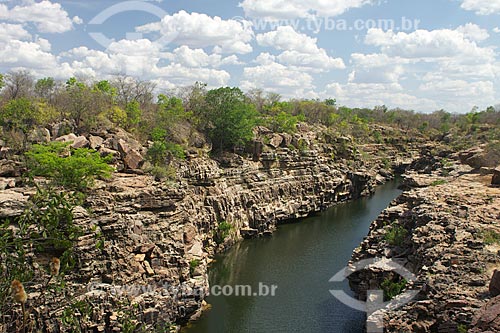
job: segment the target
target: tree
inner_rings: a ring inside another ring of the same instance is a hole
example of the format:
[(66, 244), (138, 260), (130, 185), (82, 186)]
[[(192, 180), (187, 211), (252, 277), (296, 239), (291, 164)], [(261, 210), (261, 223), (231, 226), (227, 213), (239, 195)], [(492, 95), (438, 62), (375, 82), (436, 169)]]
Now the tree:
[(35, 93), (36, 93), (38, 97), (42, 98), (48, 101), (51, 101), (56, 87), (56, 84), (54, 79), (50, 77), (46, 77), (38, 80), (35, 85)]
[(145, 81), (139, 81), (133, 78), (129, 77), (119, 76), (111, 84), (116, 92), (116, 97), (119, 104), (123, 107), (134, 101), (136, 101), (142, 106), (153, 102), (153, 94), (155, 87), (156, 87), (154, 83)]
[(74, 121), (77, 128), (88, 130), (97, 124), (97, 117), (102, 108), (102, 104), (100, 103), (99, 94), (92, 90), (84, 83), (77, 80), (76, 78), (72, 77), (66, 83), (66, 88), (63, 100), (62, 108), (67, 111), (67, 115)]
[(41, 176), (49, 178), (56, 184), (66, 187), (66, 188), (83, 192), (91, 186), (97, 177), (106, 178), (110, 178), (113, 168), (107, 164), (110, 158), (101, 158), (100, 154), (93, 150), (84, 148), (76, 149), (70, 149), (68, 143), (52, 142), (46, 145), (35, 145), (26, 153), (28, 168), (33, 176)]
[(187, 112), (192, 112), (195, 116), (199, 116), (203, 112), (205, 105), (205, 99), (207, 92), (207, 84), (199, 82), (197, 82), (191, 86), (187, 87), (181, 89), (180, 96), (183, 101), (183, 104)]
[(297, 129), (297, 125), (299, 121), (305, 121), (305, 117), (302, 115), (294, 116), (286, 112), (282, 111), (276, 115), (271, 117), (269, 121), (269, 126), (272, 131), (277, 132), (294, 133)]
[(266, 104), (266, 98), (265, 98), (263, 90), (259, 89), (253, 89), (247, 92), (247, 96), (254, 105), (256, 109), (259, 113), (262, 113)]
[(24, 149), (26, 146), (28, 134), (33, 128), (37, 121), (38, 112), (36, 106), (29, 99), (23, 98), (11, 100), (8, 103), (0, 109), (0, 125), (10, 133), (8, 137), (12, 144), (17, 144), (16, 147)]
[(331, 106), (335, 106), (337, 101), (335, 100), (337, 99), (333, 99), (329, 98), (331, 99), (326, 99), (325, 102), (326, 105)]
[(125, 110), (125, 111), (127, 115), (127, 128), (131, 128), (132, 127), (138, 125), (141, 120), (142, 113), (139, 102), (134, 100), (126, 105)]
[(161, 93), (158, 97), (157, 107), (158, 105), (157, 115), (160, 126), (165, 127), (175, 126), (175, 123), (187, 119), (191, 117), (192, 113), (186, 112), (181, 99), (176, 97), (168, 97)]
[(28, 71), (20, 70), (22, 71), (18, 71), (10, 72), (5, 76), (3, 81), (5, 86), (3, 91), (6, 95), (7, 99), (14, 99), (23, 97), (28, 98), (31, 94), (33, 87), (33, 78)]
[(117, 96), (117, 92), (116, 88), (112, 86), (110, 82), (106, 80), (103, 80), (96, 82), (93, 87), (93, 92), (97, 93), (104, 101), (106, 103), (110, 105), (115, 104), (116, 96)]
[(252, 129), (256, 124), (258, 114), (252, 104), (248, 102), (242, 91), (238, 88), (232, 88), (226, 87), (208, 91), (206, 98), (206, 113), (203, 115), (208, 125), (207, 132), (208, 136), (217, 149), (221, 151), (224, 149), (232, 148), (236, 145), (243, 144), (252, 139), (253, 135)]

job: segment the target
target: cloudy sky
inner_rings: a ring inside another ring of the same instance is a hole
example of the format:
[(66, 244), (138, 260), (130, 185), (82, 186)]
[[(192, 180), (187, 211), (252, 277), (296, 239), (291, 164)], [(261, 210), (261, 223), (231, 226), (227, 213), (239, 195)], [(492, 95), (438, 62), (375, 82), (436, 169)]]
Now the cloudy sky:
[(475, 104), (481, 108), (500, 103), (500, 0), (203, 0), (154, 0), (150, 1), (76, 0), (0, 0), (0, 72), (27, 68), (37, 77), (51, 76), (60, 79), (71, 77), (106, 78), (112, 75), (124, 74), (156, 82), (160, 90), (189, 85), (197, 81), (207, 82), (210, 87), (238, 86), (245, 90), (256, 88), (279, 93), (286, 98), (336, 98), (339, 104), (355, 107), (384, 105), (428, 112), (443, 108), (452, 112), (469, 112)]

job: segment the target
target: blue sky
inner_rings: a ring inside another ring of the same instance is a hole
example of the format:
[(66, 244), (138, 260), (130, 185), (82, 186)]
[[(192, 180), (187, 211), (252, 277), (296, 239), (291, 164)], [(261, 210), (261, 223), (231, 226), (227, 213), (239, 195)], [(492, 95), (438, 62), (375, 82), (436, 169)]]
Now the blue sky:
[(126, 1), (105, 0), (67, 1), (0, 0), (0, 72), (27, 68), (37, 77), (51, 76), (60, 79), (76, 76), (88, 79), (101, 79), (124, 74), (155, 82), (160, 92), (200, 81), (208, 83), (210, 87), (238, 86), (247, 91), (256, 88), (281, 94), (285, 98), (336, 98), (340, 104), (355, 107), (371, 107), (382, 104), (425, 112), (443, 109), (453, 112), (467, 112), (477, 105), (482, 109), (500, 103), (500, 66), (498, 46), (500, 42), (500, 0), (278, 0), (182, 0)]

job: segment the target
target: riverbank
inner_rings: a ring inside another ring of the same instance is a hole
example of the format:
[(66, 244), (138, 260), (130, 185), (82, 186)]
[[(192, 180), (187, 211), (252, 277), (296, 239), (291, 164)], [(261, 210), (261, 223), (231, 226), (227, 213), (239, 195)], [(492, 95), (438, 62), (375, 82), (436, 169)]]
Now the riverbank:
[[(386, 257), (396, 261), (416, 275), (416, 282), (407, 285), (403, 290), (418, 290), (419, 294), (414, 300), (397, 310), (378, 312), (383, 318), (384, 329), (389, 332), (467, 332), (499, 331), (498, 318), (500, 314), (493, 305), (498, 303), (498, 276), (493, 279), (490, 285), (494, 270), (500, 268), (498, 253), (500, 249), (500, 188), (492, 186), (493, 168), (474, 169), (468, 165), (460, 162), (459, 154), (448, 156), (445, 165), (430, 163), (426, 173), (414, 173), (406, 175), (407, 191), (395, 200), (371, 225), (369, 234), (353, 254), (351, 264), (365, 259)], [(369, 269), (350, 275), (350, 284), (360, 299), (365, 299), (367, 289), (383, 289), (382, 284), (398, 284), (403, 280), (397, 275), (375, 269)]]
[(216, 261), (209, 266), (209, 281), (211, 286), (252, 286), (255, 290), (261, 283), (278, 286), (274, 296), (262, 296), (210, 295), (206, 301), (212, 306), (202, 317), (182, 332), (186, 333), (272, 332), (296, 332), (307, 333), (330, 332), (359, 332), (363, 330), (364, 314), (346, 306), (332, 296), (328, 290), (337, 289), (349, 291), (347, 280), (337, 284), (329, 283), (330, 278), (337, 272), (344, 268), (351, 255), (352, 251), (363, 238), (373, 220), (401, 191), (397, 189), (400, 180), (394, 180), (377, 187), (374, 195), (339, 204), (323, 212), (296, 222), (278, 226), (277, 231), (270, 237), (242, 241), (221, 255), (215, 257)]
[[(42, 331), (73, 330), (61, 320), (66, 309), (71, 309), (83, 330), (100, 332), (123, 329), (127, 326), (140, 324), (148, 330), (162, 329), (177, 330), (179, 325), (198, 315), (208, 290), (207, 265), (216, 252), (223, 251), (242, 238), (272, 233), (280, 222), (305, 217), (324, 210), (333, 205), (373, 193), (375, 186), (392, 178), (391, 168), (405, 168), (419, 153), (411, 147), (417, 143), (392, 138), (392, 144), (355, 145), (350, 138), (327, 138), (320, 129), (304, 129), (293, 136), (281, 135), (260, 129), (259, 153), (249, 158), (235, 154), (226, 154), (216, 159), (209, 158), (203, 150), (190, 150), (186, 160), (176, 164), (177, 174), (174, 181), (160, 181), (130, 166), (137, 163), (145, 149), (123, 132), (109, 133), (98, 141), (95, 136), (83, 137), (67, 136), (59, 140), (73, 140), (114, 156), (117, 167), (129, 166), (108, 181), (98, 181), (84, 204), (74, 210), (74, 223), (82, 229), (83, 234), (75, 244), (73, 254), (75, 265), (58, 283), (64, 283), (64, 291), (45, 292), (43, 283), (30, 283), (28, 290), (29, 317), (33, 327)], [(5, 219), (20, 215), (29, 197), (34, 193), (32, 188), (22, 186), (14, 159), (1, 162), (3, 176), (14, 175), (1, 180), (5, 189), (0, 192), (0, 215)], [(33, 281), (45, 281), (48, 275), (44, 269), (47, 257), (33, 252), (27, 262), (40, 275)]]

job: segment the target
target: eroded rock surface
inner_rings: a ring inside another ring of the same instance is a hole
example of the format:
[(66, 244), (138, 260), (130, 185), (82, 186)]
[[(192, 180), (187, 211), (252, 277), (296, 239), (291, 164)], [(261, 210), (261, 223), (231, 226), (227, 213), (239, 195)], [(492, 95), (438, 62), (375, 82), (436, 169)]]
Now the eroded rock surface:
[[(412, 301), (399, 309), (383, 313), (386, 332), (461, 332), (476, 325), (476, 332), (496, 331), (487, 322), (498, 321), (497, 300), (486, 307), (487, 302), (494, 296), (489, 293), (489, 284), (494, 270), (500, 268), (499, 252), (500, 248), (495, 235), (500, 234), (500, 189), (490, 185), (492, 176), (473, 173), (461, 164), (453, 161), (446, 166), (431, 167), (426, 175), (407, 175), (405, 184), (416, 188), (406, 191), (384, 211), (372, 225), (369, 234), (353, 254), (352, 263), (369, 258), (388, 258), (402, 265), (416, 276), (416, 281), (407, 285), (405, 290), (417, 290), (420, 294)], [(383, 281), (400, 282), (400, 276), (385, 272), (373, 270), (364, 270), (350, 275), (350, 285), (361, 299), (365, 299), (367, 290), (382, 288)]]
[[(123, 329), (125, 314), (118, 308), (136, 308), (138, 313), (134, 320), (149, 324), (166, 323), (179, 324), (198, 314), (208, 290), (207, 266), (215, 251), (223, 250), (242, 237), (255, 237), (272, 232), (278, 223), (306, 216), (325, 209), (337, 203), (372, 193), (377, 183), (382, 183), (393, 177), (391, 167), (405, 168), (402, 161), (414, 160), (413, 153), (383, 144), (362, 146), (356, 155), (348, 149), (348, 143), (342, 143), (342, 154), (350, 154), (350, 160), (331, 157), (339, 155), (338, 142), (320, 143), (316, 133), (303, 131), (293, 136), (287, 135), (278, 136), (268, 131), (271, 138), (268, 145), (254, 144), (264, 151), (260, 154), (250, 154), (253, 159), (232, 154), (220, 157), (217, 161), (207, 157), (201, 148), (189, 150), (187, 160), (176, 164), (177, 178), (170, 181), (157, 181), (150, 175), (115, 173), (111, 180), (97, 182), (85, 205), (74, 210), (75, 221), (84, 231), (74, 250), (76, 267), (64, 277), (67, 293), (46, 293), (42, 298), (43, 283), (32, 285), (28, 287), (30, 315), (36, 328), (42, 331), (55, 332), (62, 328), (61, 315), (73, 302), (80, 301), (92, 305), (92, 316), (86, 330), (94, 332), (119, 331)], [(142, 166), (146, 149), (122, 131), (105, 133), (79, 140), (106, 155), (113, 155), (116, 169), (136, 169)], [(0, 217), (13, 217), (20, 214), (31, 190), (27, 188), (11, 188), (0, 192)], [(217, 242), (218, 227), (223, 221), (232, 225), (229, 237)], [(41, 275), (40, 281), (46, 280), (43, 258), (33, 256), (32, 260)], [(309, 144), (308, 149), (294, 148), (302, 139)], [(71, 134), (58, 140), (75, 142), (78, 137)], [(13, 167), (12, 174), (18, 174), (17, 169)], [(368, 158), (362, 159), (362, 151)]]

